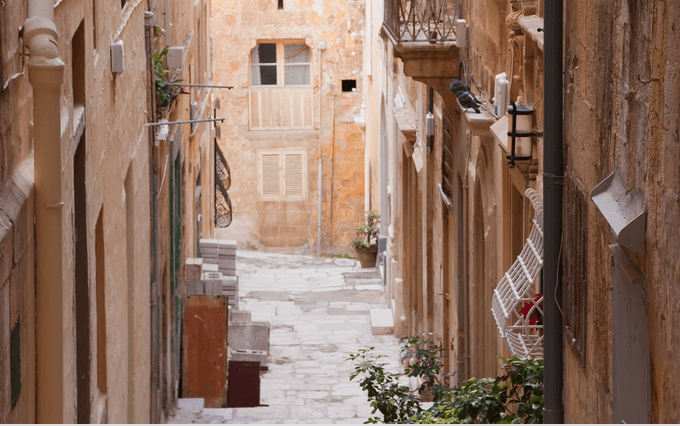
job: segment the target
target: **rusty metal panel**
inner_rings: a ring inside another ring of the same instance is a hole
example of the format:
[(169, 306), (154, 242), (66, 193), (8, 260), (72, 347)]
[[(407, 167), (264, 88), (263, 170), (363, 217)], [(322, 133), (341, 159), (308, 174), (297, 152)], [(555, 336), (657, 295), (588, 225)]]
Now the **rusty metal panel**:
[(260, 376), (259, 378), (260, 363), (256, 361), (229, 361), (228, 407), (255, 407), (260, 405)]
[(212, 408), (218, 408), (226, 406), (227, 328), (227, 299), (223, 296), (206, 296), (200, 295), (186, 297), (184, 309), (182, 391), (183, 398), (205, 398), (205, 407)]

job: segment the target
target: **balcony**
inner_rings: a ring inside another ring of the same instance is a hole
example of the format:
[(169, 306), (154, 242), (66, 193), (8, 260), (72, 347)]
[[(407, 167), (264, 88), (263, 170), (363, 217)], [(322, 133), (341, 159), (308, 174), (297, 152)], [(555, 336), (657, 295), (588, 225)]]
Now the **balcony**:
[(304, 130), (313, 128), (313, 89), (308, 86), (252, 86), (249, 91), (250, 125), (250, 130)]
[(452, 78), (458, 77), (459, 59), (457, 28), (454, 2), (445, 0), (385, 0), (385, 7), (383, 31), (393, 44), (395, 56), (401, 58), (404, 64), (404, 74), (416, 80), (429, 85), (439, 92), (443, 97), (448, 98), (450, 94), (448, 87)]

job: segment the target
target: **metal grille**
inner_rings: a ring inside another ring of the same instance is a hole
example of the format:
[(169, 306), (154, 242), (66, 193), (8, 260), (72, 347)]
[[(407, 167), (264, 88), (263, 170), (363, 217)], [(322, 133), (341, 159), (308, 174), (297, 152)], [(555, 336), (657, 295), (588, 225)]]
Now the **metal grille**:
[(215, 140), (215, 223), (217, 227), (224, 228), (228, 227), (231, 223), (233, 218), (231, 201), (227, 192), (231, 185), (231, 175), (229, 166), (217, 142)]
[(564, 321), (567, 340), (572, 348), (582, 368), (585, 368), (587, 332), (587, 286), (588, 212), (585, 193), (579, 181), (573, 177), (569, 176), (565, 178), (564, 195), (564, 215), (570, 220), (564, 220), (562, 257), (563, 273), (563, 291)]
[(398, 42), (426, 42), (430, 43), (445, 42), (452, 42), (456, 41), (455, 26), (455, 10), (447, 4), (447, 0), (386, 0), (385, 5), (385, 25)]
[(453, 142), (453, 129), (450, 120), (444, 115), (443, 122), (443, 133), (442, 156), (442, 189), (445, 195), (451, 199), (452, 199), (453, 189)]

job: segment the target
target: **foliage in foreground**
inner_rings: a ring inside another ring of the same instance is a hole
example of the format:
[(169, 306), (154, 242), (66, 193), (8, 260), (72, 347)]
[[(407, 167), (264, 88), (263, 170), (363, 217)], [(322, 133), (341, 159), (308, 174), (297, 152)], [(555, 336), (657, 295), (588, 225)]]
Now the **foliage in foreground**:
[[(410, 361), (403, 374), (388, 372), (380, 359), (385, 355), (374, 355), (374, 348), (362, 349), (356, 354), (351, 354), (348, 360), (355, 361), (355, 370), (349, 380), (361, 377), (360, 385), (368, 394), (374, 414), (380, 411), (381, 417), (370, 417), (366, 423), (424, 423), (428, 424), (507, 423), (542, 423), (543, 395), (543, 360), (522, 360), (515, 358), (508, 359), (498, 356), (505, 362), (503, 374), (496, 378), (471, 379), (454, 388), (448, 388), (442, 385), (439, 379), (442, 370), (441, 361), (442, 348), (431, 341), (425, 340), (422, 334), (406, 341), (404, 349)], [(420, 378), (420, 386), (414, 391), (399, 382), (402, 376)], [(423, 411), (418, 395), (431, 394), (433, 398), (433, 406)]]

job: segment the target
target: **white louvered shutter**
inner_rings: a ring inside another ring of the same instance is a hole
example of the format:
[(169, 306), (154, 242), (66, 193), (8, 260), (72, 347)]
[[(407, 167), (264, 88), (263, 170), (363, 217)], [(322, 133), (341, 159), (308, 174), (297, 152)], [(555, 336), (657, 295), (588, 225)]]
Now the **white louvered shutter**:
[(278, 153), (261, 153), (260, 166), (260, 193), (262, 198), (277, 199), (282, 196), (281, 191), (282, 187), (281, 182), (281, 155)]
[(304, 154), (301, 152), (295, 152), (293, 153), (285, 153), (284, 156), (285, 160), (284, 169), (284, 180), (285, 184), (284, 191), (284, 198), (289, 199), (304, 198), (305, 196), (306, 178), (305, 180), (306, 171)]

